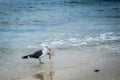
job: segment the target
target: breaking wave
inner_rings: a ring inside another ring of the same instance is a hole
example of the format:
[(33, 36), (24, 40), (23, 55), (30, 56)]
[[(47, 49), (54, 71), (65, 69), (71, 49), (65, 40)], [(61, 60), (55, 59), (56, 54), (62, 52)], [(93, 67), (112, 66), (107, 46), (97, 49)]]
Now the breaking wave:
[(86, 36), (82, 38), (78, 37), (74, 37), (63, 39), (50, 39), (46, 40), (46, 42), (41, 43), (44, 44), (45, 44), (51, 47), (56, 48), (65, 48), (76, 47), (80, 48), (85, 47), (96, 47), (109, 49), (120, 50), (120, 43), (119, 45), (120, 41), (120, 33), (109, 32), (107, 33), (103, 33), (96, 36), (88, 36), (90, 37)]

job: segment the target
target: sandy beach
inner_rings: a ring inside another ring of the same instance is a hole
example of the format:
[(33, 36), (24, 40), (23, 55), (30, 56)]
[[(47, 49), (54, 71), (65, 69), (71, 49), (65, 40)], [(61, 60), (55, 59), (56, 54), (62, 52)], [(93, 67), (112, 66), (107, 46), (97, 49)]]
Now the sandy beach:
[[(45, 64), (39, 64), (39, 61), (37, 60), (32, 59), (24, 60), (21, 59), (22, 63), (18, 64), (19, 63), (9, 64), (9, 69), (7, 69), (6, 73), (4, 69), (4, 72), (0, 74), (1, 78), (0, 80), (120, 80), (120, 55), (119, 53), (115, 53), (111, 51), (103, 50), (105, 51), (100, 50), (88, 49), (84, 50), (80, 49), (76, 49), (72, 50), (68, 49), (58, 49), (60, 50), (55, 50), (55, 54), (51, 61), (49, 60), (47, 56), (43, 59), (44, 63)], [(16, 64), (17, 66), (15, 70), (15, 68)], [(96, 72), (95, 70), (100, 70)]]

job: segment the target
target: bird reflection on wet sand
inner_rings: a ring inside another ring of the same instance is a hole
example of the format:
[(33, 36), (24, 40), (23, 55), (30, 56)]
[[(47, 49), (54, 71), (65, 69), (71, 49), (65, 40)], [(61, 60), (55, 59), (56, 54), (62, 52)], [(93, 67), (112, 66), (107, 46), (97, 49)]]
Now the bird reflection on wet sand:
[(48, 66), (49, 66), (48, 69), (49, 67), (48, 71), (43, 71), (34, 75), (34, 79), (35, 78), (42, 80), (53, 80), (54, 73), (53, 62), (50, 62)]

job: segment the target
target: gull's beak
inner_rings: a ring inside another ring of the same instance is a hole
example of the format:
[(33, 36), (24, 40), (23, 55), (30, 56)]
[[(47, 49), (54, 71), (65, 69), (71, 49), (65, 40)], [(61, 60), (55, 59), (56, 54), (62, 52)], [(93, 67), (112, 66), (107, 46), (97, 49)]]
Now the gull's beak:
[(51, 57), (54, 53), (52, 49), (49, 48), (48, 51), (47, 55), (48, 54), (49, 55), (49, 59), (51, 59)]

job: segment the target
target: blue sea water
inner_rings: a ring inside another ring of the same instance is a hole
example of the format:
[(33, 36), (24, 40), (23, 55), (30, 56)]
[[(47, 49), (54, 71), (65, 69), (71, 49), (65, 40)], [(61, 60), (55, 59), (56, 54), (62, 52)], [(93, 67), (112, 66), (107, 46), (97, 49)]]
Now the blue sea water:
[(120, 50), (120, 1), (118, 0), (1, 0), (0, 3), (0, 53), (1, 55), (3, 49), (20, 49), (35, 48), (39, 48), (42, 44), (46, 44), (51, 47), (54, 48), (61, 48), (80, 47), (78, 48), (85, 47), (94, 47), (105, 48), (114, 49), (118, 51)]

